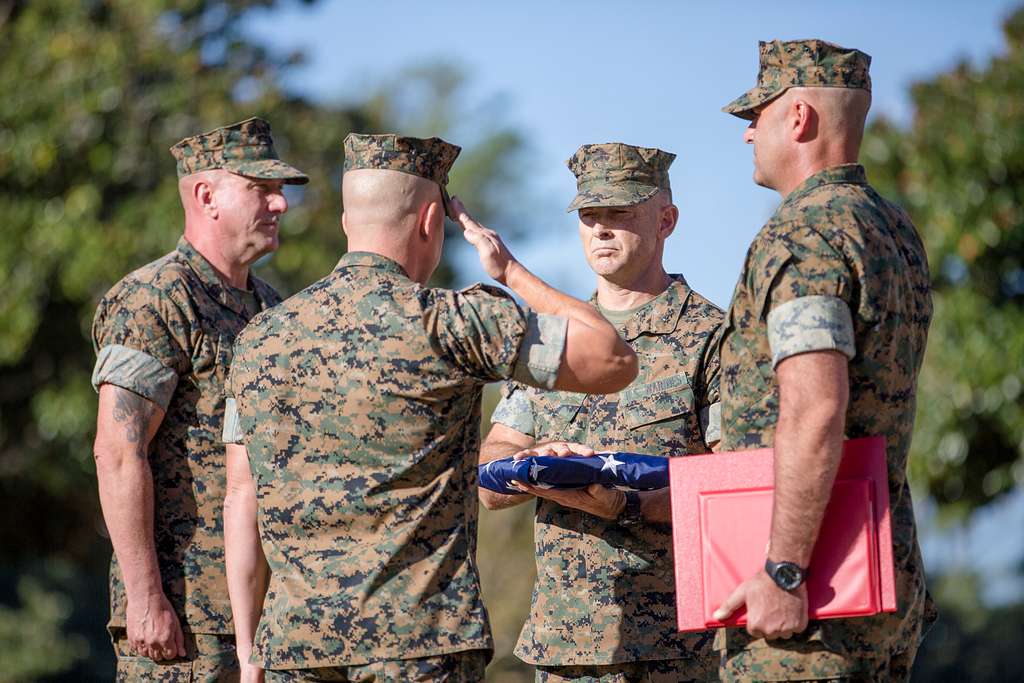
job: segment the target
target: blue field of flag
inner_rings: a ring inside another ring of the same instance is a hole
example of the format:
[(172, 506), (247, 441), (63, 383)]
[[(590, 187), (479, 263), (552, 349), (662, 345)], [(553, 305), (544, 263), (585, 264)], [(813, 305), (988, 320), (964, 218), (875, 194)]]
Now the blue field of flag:
[(622, 452), (609, 452), (586, 456), (531, 456), (517, 461), (510, 457), (492, 461), (479, 467), (479, 486), (501, 493), (521, 493), (508, 485), (512, 480), (545, 488), (569, 489), (585, 487), (595, 483), (624, 490), (644, 491), (667, 487), (669, 483), (668, 459), (664, 457)]

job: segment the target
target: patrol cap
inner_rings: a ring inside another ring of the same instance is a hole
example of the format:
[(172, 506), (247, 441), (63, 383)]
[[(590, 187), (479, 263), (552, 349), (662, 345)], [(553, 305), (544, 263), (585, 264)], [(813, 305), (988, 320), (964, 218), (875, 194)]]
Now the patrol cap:
[(577, 194), (568, 207), (567, 212), (590, 207), (630, 206), (646, 201), (661, 189), (670, 189), (668, 169), (677, 155), (654, 148), (639, 147), (621, 143), (606, 143), (602, 144), (587, 144), (580, 147), (566, 163), (577, 179)]
[(215, 129), (208, 132), (183, 139), (169, 149), (177, 162), (177, 173), (179, 178), (206, 170), (223, 169), (250, 178), (281, 180), (289, 184), (305, 184), (310, 180), (305, 174), (280, 160), (274, 148), (269, 123), (261, 118), (253, 117), (237, 123)]
[(446, 214), (453, 218), (447, 193), (448, 173), (462, 149), (437, 137), (425, 138), (408, 137), (395, 134), (367, 134), (349, 133), (343, 142), (344, 154), (344, 171), (359, 169), (393, 170), (421, 177), (437, 183), (440, 187)]
[(769, 102), (783, 94), (789, 87), (833, 87), (871, 90), (869, 71), (871, 57), (865, 53), (855, 49), (849, 49), (818, 39), (785, 41), (776, 40), (759, 42), (760, 66), (757, 85), (724, 107), (723, 111), (748, 120), (753, 120), (755, 108)]

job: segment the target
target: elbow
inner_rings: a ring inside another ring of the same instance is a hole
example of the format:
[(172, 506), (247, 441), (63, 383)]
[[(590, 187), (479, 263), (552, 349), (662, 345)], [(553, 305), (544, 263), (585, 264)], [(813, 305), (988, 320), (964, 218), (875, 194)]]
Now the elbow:
[(94, 443), (92, 452), (97, 472), (116, 470), (120, 469), (126, 459), (126, 455), (124, 451), (105, 441), (98, 438)]
[(617, 392), (629, 386), (637, 377), (639, 370), (639, 362), (635, 352), (629, 345), (620, 340), (620, 344), (612, 353), (605, 365), (604, 377), (596, 393), (608, 394)]

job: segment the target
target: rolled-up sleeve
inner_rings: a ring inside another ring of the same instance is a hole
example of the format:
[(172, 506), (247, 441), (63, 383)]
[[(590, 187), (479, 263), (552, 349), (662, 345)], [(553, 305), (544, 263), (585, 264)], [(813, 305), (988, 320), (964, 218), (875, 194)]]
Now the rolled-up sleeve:
[(792, 299), (781, 304), (770, 311), (767, 318), (768, 339), (774, 367), (787, 358), (798, 354), (817, 351), (839, 351), (849, 359), (854, 357), (856, 352), (852, 317), (850, 309), (844, 300), (838, 297), (813, 295)]
[(100, 385), (107, 383), (129, 390), (155, 403), (166, 411), (178, 381), (178, 376), (175, 371), (165, 366), (157, 359), (147, 353), (118, 344), (111, 344), (100, 349), (91, 379), (92, 385), (98, 392)]
[(491, 424), (501, 424), (531, 437), (535, 436), (535, 417), (533, 405), (528, 398), (524, 389), (513, 383), (508, 383), (503, 389), (502, 398), (493, 412), (491, 419)]
[(225, 410), (222, 437), (223, 444), (241, 444), (243, 441), (242, 431), (239, 424), (239, 415), (236, 399), (228, 397), (225, 402)]
[(566, 317), (544, 314), (539, 314), (529, 311), (527, 318), (527, 329), (520, 347), (518, 359), (513, 374), (513, 378), (528, 385), (548, 389), (554, 389), (564, 350), (567, 332), (568, 321)]

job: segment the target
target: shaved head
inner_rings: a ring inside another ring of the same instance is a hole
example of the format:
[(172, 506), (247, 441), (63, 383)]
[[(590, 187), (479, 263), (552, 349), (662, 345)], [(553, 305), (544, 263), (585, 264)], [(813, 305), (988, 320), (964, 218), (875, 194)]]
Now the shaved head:
[(757, 184), (777, 190), (785, 196), (801, 182), (823, 168), (857, 162), (871, 97), (868, 90), (836, 87), (792, 87), (781, 96), (755, 109), (755, 117), (744, 133), (744, 140), (754, 146), (754, 179)]
[(442, 203), (439, 186), (433, 181), (403, 172), (379, 169), (354, 169), (343, 174), (342, 191), (346, 231), (361, 231), (369, 229), (376, 231), (400, 232), (414, 228), (418, 217), (424, 208), (432, 202)]
[(781, 96), (791, 102), (798, 99), (806, 101), (815, 109), (819, 118), (819, 134), (834, 139), (843, 139), (849, 144), (859, 145), (863, 137), (866, 118), (871, 105), (871, 93), (865, 89), (818, 87), (794, 87)]
[(404, 172), (381, 169), (354, 169), (344, 172), (342, 183), (342, 199), (343, 205), (342, 224), (350, 250), (377, 253), (399, 262), (414, 281), (425, 283), (439, 263), (444, 240), (444, 210), (440, 186), (433, 181)]

